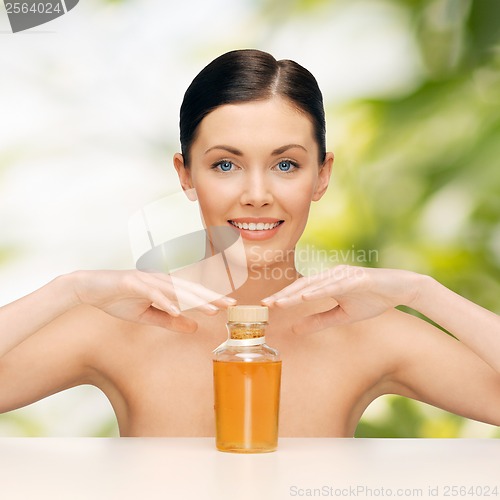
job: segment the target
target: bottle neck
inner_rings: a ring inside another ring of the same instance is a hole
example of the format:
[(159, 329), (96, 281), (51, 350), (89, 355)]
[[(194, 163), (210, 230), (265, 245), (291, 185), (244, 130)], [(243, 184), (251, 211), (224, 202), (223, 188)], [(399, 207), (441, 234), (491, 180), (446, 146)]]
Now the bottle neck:
[(260, 345), (265, 343), (265, 329), (267, 325), (267, 322), (252, 323), (244, 322), (246, 323), (227, 322), (228, 336), (228, 340), (226, 341), (226, 345), (233, 346), (253, 346)]

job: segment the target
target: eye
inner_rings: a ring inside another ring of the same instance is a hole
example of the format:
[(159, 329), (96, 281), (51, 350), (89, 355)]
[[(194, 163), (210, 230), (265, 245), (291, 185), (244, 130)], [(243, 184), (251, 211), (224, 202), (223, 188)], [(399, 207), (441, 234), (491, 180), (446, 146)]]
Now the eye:
[(228, 172), (232, 170), (234, 165), (231, 161), (225, 160), (223, 160), (213, 164), (212, 168), (219, 171), (224, 172)]
[(277, 169), (282, 172), (286, 173), (291, 172), (297, 168), (298, 168), (298, 165), (294, 162), (290, 160), (281, 160), (277, 165)]

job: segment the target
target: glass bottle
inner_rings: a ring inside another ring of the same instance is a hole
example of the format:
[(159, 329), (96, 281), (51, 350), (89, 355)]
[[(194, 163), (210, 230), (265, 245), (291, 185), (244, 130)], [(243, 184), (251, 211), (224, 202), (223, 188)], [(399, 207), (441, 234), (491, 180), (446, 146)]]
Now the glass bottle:
[(268, 308), (261, 306), (233, 306), (228, 308), (228, 340), (219, 346), (213, 353), (216, 441), (217, 449), (221, 451), (247, 453), (271, 452), (277, 449), (281, 371), (281, 362), (278, 351), (265, 344), (265, 329), (268, 323)]

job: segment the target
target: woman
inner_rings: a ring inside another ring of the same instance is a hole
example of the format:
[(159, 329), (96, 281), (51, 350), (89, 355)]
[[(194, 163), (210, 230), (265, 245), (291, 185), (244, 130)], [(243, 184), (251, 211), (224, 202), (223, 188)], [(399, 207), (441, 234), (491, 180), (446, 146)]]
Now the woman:
[[(500, 318), (444, 288), (432, 279), (411, 272), (341, 266), (309, 278), (300, 277), (294, 266), (294, 248), (306, 224), (311, 201), (319, 200), (327, 189), (334, 156), (326, 151), (324, 114), (321, 94), (313, 75), (293, 61), (278, 61), (261, 51), (246, 50), (227, 53), (213, 61), (192, 81), (182, 103), (180, 126), (182, 151), (173, 157), (183, 190), (195, 190), (206, 225), (232, 227), (243, 237), (249, 279), (229, 297), (216, 297), (210, 290), (190, 282), (175, 283), (178, 300), (204, 299), (206, 303), (181, 314), (169, 276), (158, 273), (82, 271), (59, 277), (40, 290), (0, 310), (2, 327), (0, 370), (0, 411), (12, 410), (72, 386), (89, 383), (102, 389), (113, 406), (122, 436), (209, 436), (214, 434), (211, 351), (226, 338), (225, 315), (216, 313), (233, 303), (265, 304), (270, 307), (269, 343), (281, 351), (283, 362), (280, 434), (284, 436), (352, 436), (363, 411), (378, 396), (391, 393), (414, 398), (473, 419), (500, 425)], [(427, 323), (393, 308), (401, 303), (417, 309), (453, 333), (460, 342)]]

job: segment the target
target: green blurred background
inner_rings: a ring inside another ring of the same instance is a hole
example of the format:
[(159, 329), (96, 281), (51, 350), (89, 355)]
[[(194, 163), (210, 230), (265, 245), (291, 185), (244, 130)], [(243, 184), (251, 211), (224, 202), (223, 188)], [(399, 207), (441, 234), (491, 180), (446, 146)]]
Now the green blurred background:
[[(336, 155), (333, 189), (327, 194), (336, 214), (330, 231), (322, 218), (312, 218), (306, 242), (331, 249), (377, 250), (377, 258), (367, 265), (409, 269), (433, 276), (453, 290), (491, 310), (500, 314), (500, 2), (493, 0), (440, 0), (408, 1), (393, 0), (411, 20), (408, 26), (416, 40), (424, 70), (411, 92), (377, 99), (356, 99), (338, 106), (328, 106), (328, 121), (331, 125), (330, 134)], [(357, 430), (357, 437), (461, 437), (475, 434), (464, 419), (404, 398), (387, 396), (370, 417), (366, 413)], [(500, 437), (500, 432), (492, 426), (485, 435)], [(313, 8), (314, 2), (302, 2), (303, 6)]]
[[(77, 200), (72, 222), (50, 222), (55, 227), (91, 226), (82, 239), (95, 238), (83, 250), (55, 244), (56, 230), (45, 254), (39, 252), (32, 267), (22, 261), (43, 246), (17, 236), (28, 216), (14, 227), (13, 216), (3, 212), (0, 257), (2, 288), (24, 293), (56, 274), (78, 267), (132, 267), (126, 250), (124, 219), (137, 208), (163, 194), (176, 178), (165, 173), (170, 156), (178, 149), (177, 114), (184, 89), (195, 74), (214, 57), (227, 50), (242, 47), (258, 47), (278, 57), (295, 59), (315, 73), (324, 92), (328, 126), (328, 145), (336, 154), (332, 184), (325, 198), (315, 206), (300, 246), (318, 251), (370, 252), (376, 256), (363, 265), (404, 268), (432, 275), (449, 288), (500, 314), (500, 3), (496, 0), (260, 0), (218, 3), (220, 9), (207, 7), (207, 2), (187, 2), (182, 7), (171, 2), (105, 1), (89, 0), (55, 24), (59, 43), (48, 47), (35, 71), (8, 57), (7, 49), (36, 53), (34, 37), (10, 41), (0, 51), (18, 80), (0, 83), (3, 98), (16, 87), (20, 99), (25, 85), (38, 86), (50, 106), (66, 106), (66, 114), (50, 125), (59, 135), (70, 127), (75, 138), (61, 146), (47, 139), (42, 147), (27, 133), (19, 139), (0, 142), (0, 191), (5, 207), (14, 172), (24, 172), (29, 157), (34, 172), (58, 159), (65, 163), (45, 184), (53, 186), (56, 178), (71, 194), (58, 200), (58, 208), (48, 214), (57, 221), (62, 206), (71, 212), (69, 200)], [(0, 417), (0, 435), (118, 435), (110, 405), (92, 388), (79, 388)], [(498, 428), (473, 422), (401, 397), (385, 396), (371, 404), (356, 431), (357, 437), (500, 437)], [(79, 54), (78, 62), (62, 62), (53, 55), (62, 40)], [(39, 207), (49, 206), (53, 199), (44, 198), (36, 188), (18, 195), (27, 202), (38, 195)], [(108, 226), (103, 226), (102, 214), (109, 205), (127, 207), (113, 212)], [(94, 147), (96, 155), (82, 167), (75, 159)], [(21, 268), (29, 270), (23, 286), (13, 287)], [(101, 44), (92, 52), (84, 52), (96, 35)], [(121, 173), (104, 179), (104, 166)], [(86, 195), (71, 191), (80, 180)], [(103, 123), (110, 114), (116, 117), (105, 131)], [(4, 115), (3, 133), (14, 113)], [(126, 160), (132, 157), (141, 169), (127, 165)], [(34, 281), (32, 269), (45, 268)], [(118, 235), (109, 229), (117, 225), (122, 228)], [(29, 217), (41, 225), (31, 208)], [(123, 52), (108, 49), (119, 43)], [(4, 291), (3, 303), (12, 298)]]

